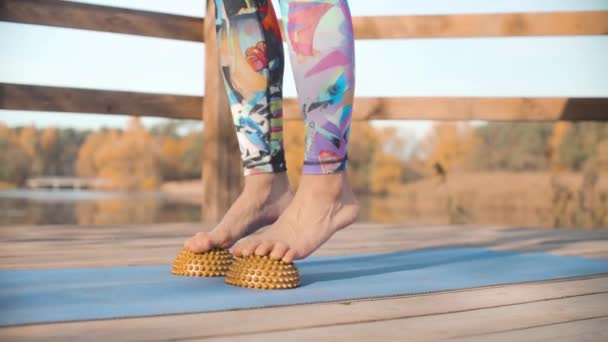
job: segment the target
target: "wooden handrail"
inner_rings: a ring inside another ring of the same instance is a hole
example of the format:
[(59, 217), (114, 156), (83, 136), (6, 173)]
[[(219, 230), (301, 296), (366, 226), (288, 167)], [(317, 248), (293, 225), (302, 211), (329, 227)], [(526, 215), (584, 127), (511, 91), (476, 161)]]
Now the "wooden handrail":
[(61, 27), (127, 34), (192, 41), (204, 42), (203, 19), (199, 18), (137, 10), (79, 3), (68, 1), (48, 0), (1, 0), (0, 5), (0, 21)]
[(164, 117), (178, 119), (192, 119), (201, 120), (202, 97), (131, 92), (52, 87), (0, 83), (0, 108), (14, 110), (89, 113), (105, 114), (140, 115)]
[(608, 11), (581, 11), (575, 12), (518, 13), (484, 14), (430, 15), (401, 16), (363, 17), (353, 17), (353, 23), (356, 39), (386, 39), (484, 37), (535, 36), (597, 35), (608, 35)]
[[(575, 35), (608, 35), (608, 11), (575, 11), (573, 12), (559, 12), (433, 15), (353, 17), (355, 39), (451, 38), (458, 37), (552, 36)], [(204, 41), (203, 19), (176, 15), (55, 0), (3, 0), (0, 4), (0, 21), (54, 26), (185, 40), (196, 41)]]
[[(217, 60), (215, 36), (214, 0), (206, 0), (208, 20), (196, 18), (54, 0), (0, 0), (0, 21), (64, 27), (202, 42), (207, 35), (205, 75), (206, 97), (170, 95), (10, 84), (0, 84), (0, 105), (2, 109), (158, 116), (180, 119), (205, 119), (203, 175), (203, 216), (206, 221), (218, 221), (229, 207), (240, 191), (241, 178), (237, 144)], [(354, 17), (353, 22), (356, 39), (382, 39), (535, 36), (592, 35), (608, 35), (608, 11), (588, 11), (582, 12), (520, 13), (414, 16)], [(409, 119), (450, 120), (526, 121), (537, 120), (608, 120), (608, 98), (493, 98), (459, 97), (393, 97), (389, 98), (355, 98), (353, 118), (357, 120), (405, 120)], [(301, 119), (297, 99), (285, 99), (284, 117), (288, 120)]]
[[(608, 98), (583, 98), (549, 97), (530, 98), (502, 97), (489, 98), (484, 97), (364, 97), (355, 99), (353, 119), (361, 121), (370, 120), (415, 120), (423, 118), (427, 120), (543, 121), (562, 120), (608, 120)], [(203, 116), (203, 97), (82, 89), (10, 84), (0, 83), (0, 108), (17, 110), (134, 115), (166, 117), (176, 119), (185, 119), (200, 120)], [(289, 98), (284, 101), (285, 120), (301, 120), (297, 99)], [(207, 109), (212, 113), (219, 110)], [(228, 117), (230, 113), (223, 113)]]
[[(461, 121), (472, 120), (495, 121), (543, 121), (566, 120), (574, 121), (587, 120), (608, 120), (608, 98), (579, 98), (557, 97), (497, 97), (493, 98), (485, 97), (381, 97), (377, 98), (355, 98), (353, 120), (361, 121), (374, 120), (423, 120)], [(285, 119), (300, 119), (297, 101), (289, 98), (285, 103)]]

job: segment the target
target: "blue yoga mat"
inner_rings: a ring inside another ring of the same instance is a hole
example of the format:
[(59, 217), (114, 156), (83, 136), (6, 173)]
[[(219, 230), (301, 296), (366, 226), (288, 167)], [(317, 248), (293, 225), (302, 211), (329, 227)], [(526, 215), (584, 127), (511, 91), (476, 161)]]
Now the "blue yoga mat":
[(36, 323), (101, 319), (217, 311), (357, 299), (433, 292), (501, 284), (507, 284), (608, 273), (608, 260), (557, 256), (541, 253), (498, 252), (480, 248), (442, 248), (384, 254), (311, 258), (297, 263), (302, 277), (302, 287), (292, 290), (268, 291), (239, 288), (224, 284), (223, 278), (191, 278), (172, 276), (168, 265), (158, 266), (0, 271), (0, 326)]

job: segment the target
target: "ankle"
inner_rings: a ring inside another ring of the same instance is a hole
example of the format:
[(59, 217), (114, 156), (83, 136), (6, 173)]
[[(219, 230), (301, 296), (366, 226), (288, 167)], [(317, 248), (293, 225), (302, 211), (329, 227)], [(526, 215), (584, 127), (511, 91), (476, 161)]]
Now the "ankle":
[(310, 193), (314, 196), (321, 196), (325, 198), (338, 199), (345, 196), (354, 196), (346, 171), (342, 171), (337, 173), (321, 175), (302, 175), (300, 180), (299, 189), (301, 189), (305, 192)]
[(244, 195), (251, 196), (265, 202), (281, 196), (284, 194), (289, 192), (289, 181), (286, 172), (281, 172), (279, 173), (271, 173), (246, 176), (245, 179), (243, 193)]

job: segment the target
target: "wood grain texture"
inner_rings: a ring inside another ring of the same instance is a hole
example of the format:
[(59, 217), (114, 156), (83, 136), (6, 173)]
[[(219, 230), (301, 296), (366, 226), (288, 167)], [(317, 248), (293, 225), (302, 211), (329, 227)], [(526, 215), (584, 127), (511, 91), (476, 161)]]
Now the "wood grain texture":
[[(492, 340), (493, 336), (526, 336), (522, 329), (534, 329), (540, 337), (549, 333), (539, 327), (555, 324), (569, 324), (571, 341), (585, 331), (577, 328), (577, 321), (607, 314), (608, 275), (575, 279), (488, 287), (400, 297), (222, 312), (26, 326), (0, 329), (0, 340), (27, 341), (99, 340), (142, 341), (173, 340), (195, 340), (207, 338), (290, 340), (315, 340), (331, 336), (366, 341), (372, 334), (390, 340), (399, 332), (412, 341), (429, 336), (434, 340), (450, 337), (464, 339)], [(195, 223), (94, 226), (59, 225), (37, 226), (7, 226), (0, 228), (0, 264), (2, 269), (54, 268), (65, 267), (102, 267), (126, 265), (170, 264), (186, 238), (198, 231), (208, 231), (214, 225)], [(492, 249), (607, 258), (608, 254), (608, 230), (547, 229), (498, 226), (416, 226), (358, 223), (339, 232), (315, 254), (320, 255), (385, 252), (452, 246), (478, 246)]]
[[(573, 12), (522, 13), (434, 15), (353, 17), (353, 26), (356, 39), (448, 38), (463, 37), (547, 36), (580, 35), (608, 35), (608, 11), (579, 11)], [(2, 0), (0, 10), (0, 20), (4, 21), (73, 28), (196, 41), (203, 41), (203, 19), (197, 18), (151, 12), (52, 0)]]
[[(225, 336), (237, 340), (256, 339), (256, 335), (265, 333), (286, 334), (295, 331), (310, 329), (355, 324), (360, 324), (399, 319), (412, 320), (427, 317), (435, 317), (436, 322), (461, 313), (489, 310), (500, 307), (504, 308), (584, 296), (608, 291), (608, 278), (604, 277), (591, 278), (552, 282), (546, 282), (489, 287), (410, 296), (379, 299), (255, 309), (196, 314), (54, 324), (45, 324), (20, 327), (0, 328), (0, 336), (9, 340), (30, 341), (40, 340), (51, 341), (77, 340), (85, 336), (92, 341), (106, 341), (120, 337), (121, 341), (178, 340), (194, 340)], [(508, 330), (508, 324), (494, 327), (498, 330)], [(429, 331), (442, 330), (437, 327), (425, 326)], [(350, 340), (355, 341), (361, 340), (353, 336)], [(521, 341), (526, 339), (516, 339), (510, 341)], [(416, 336), (407, 336), (415, 340)]]
[[(170, 264), (185, 240), (200, 231), (208, 231), (213, 228), (213, 223), (180, 223), (175, 224), (120, 225), (104, 226), (53, 225), (41, 226), (5, 226), (0, 229), (0, 269), (13, 269), (67, 267), (92, 267), (130, 265)], [(608, 258), (608, 230), (590, 230), (527, 228), (500, 226), (416, 226), (357, 223), (347, 229), (340, 231), (318, 250), (314, 255), (339, 255), (357, 253), (381, 253), (453, 246), (464, 246), (481, 247), (499, 251), (540, 252), (560, 255)]]
[[(608, 293), (602, 293), (524, 303), (458, 312), (445, 312), (441, 314), (412, 317), (396, 315), (389, 319), (382, 319), (369, 322), (356, 322), (317, 327), (232, 336), (228, 334), (208, 339), (212, 341), (229, 341), (239, 337), (250, 341), (279, 342), (296, 340), (301, 341), (343, 341), (347, 340), (366, 341), (442, 341), (450, 339), (466, 339), (483, 335), (490, 335), (498, 331), (513, 331), (527, 329), (533, 327), (555, 325), (601, 317), (608, 317)], [(444, 302), (436, 302), (437, 306), (442, 306)], [(575, 337), (572, 341), (579, 340)]]
[[(231, 125), (229, 108), (218, 67), (214, 64), (206, 68), (207, 80), (205, 101), (200, 97), (82, 89), (10, 84), (0, 83), (0, 108), (5, 109), (110, 114), (121, 114), (158, 116), (179, 119), (189, 119), (198, 120), (202, 117), (208, 120), (215, 115), (227, 119), (225, 123)], [(512, 121), (596, 120), (601, 121), (608, 120), (608, 98), (495, 98), (473, 97), (381, 97), (377, 98), (355, 98), (353, 120), (467, 120)], [(302, 120), (297, 99), (290, 98), (284, 101), (286, 120)], [(234, 129), (230, 127), (223, 127), (221, 140), (236, 144), (236, 140), (231, 140), (228, 133), (234, 134)], [(213, 49), (207, 52), (207, 60), (218, 62)]]
[[(353, 108), (353, 120), (476, 120), (499, 121), (513, 121), (594, 120), (603, 121), (608, 120), (608, 98), (518, 98), (498, 97), (494, 98), (478, 97), (385, 97), (383, 98), (356, 98)], [(289, 120), (296, 120), (301, 118), (298, 102), (294, 99), (285, 99), (285, 118)]]
[(411, 16), (353, 17), (353, 25), (356, 39), (395, 39), (418, 38), (447, 38), (470, 37), (544, 36), (591, 35), (608, 35), (608, 11), (582, 11), (576, 12), (520, 13), (486, 14), (425, 15)]
[(0, 21), (61, 27), (119, 33), (201, 42), (204, 41), (203, 28), (203, 19), (199, 18), (120, 8), (86, 4), (68, 1), (48, 0), (1, 0), (0, 5)]
[[(240, 193), (242, 178), (242, 169), (237, 139), (220, 69), (215, 32), (215, 19), (206, 21), (205, 33), (208, 37), (205, 52), (205, 99), (202, 109), (205, 126), (203, 137), (203, 151), (202, 180), (204, 192), (202, 201), (203, 219), (208, 222), (218, 222), (223, 216)], [(215, 13), (214, 0), (207, 0), (207, 12), (209, 16)]]
[(496, 342), (531, 341), (573, 342), (571, 341), (583, 342), (608, 341), (608, 317), (601, 317), (581, 318), (563, 322), (554, 322), (516, 329), (509, 329), (480, 335), (454, 339), (454, 341), (483, 342), (489, 341)]
[(66, 112), (147, 116), (154, 116), (178, 119), (200, 119), (203, 98), (194, 96), (170, 95), (120, 91), (97, 90), (40, 86), (10, 84), (0, 83), (0, 109), (33, 111)]

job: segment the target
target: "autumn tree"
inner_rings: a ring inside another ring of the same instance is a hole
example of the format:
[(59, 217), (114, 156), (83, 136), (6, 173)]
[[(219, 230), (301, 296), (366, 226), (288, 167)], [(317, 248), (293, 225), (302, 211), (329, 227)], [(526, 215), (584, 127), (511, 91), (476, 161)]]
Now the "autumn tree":
[(111, 187), (121, 189), (132, 191), (137, 190), (155, 190), (160, 184), (160, 179), (158, 170), (157, 155), (149, 149), (152, 144), (152, 138), (145, 130), (139, 118), (132, 118), (125, 132), (111, 131), (109, 136), (95, 155), (95, 165), (97, 169), (97, 177), (111, 181)]
[(42, 169), (42, 175), (59, 175), (59, 171), (57, 167), (57, 161), (61, 159), (61, 153), (62, 153), (60, 144), (58, 130), (52, 127), (47, 127), (40, 132), (39, 147), (40, 158), (43, 162)]
[(44, 169), (44, 159), (42, 154), (40, 150), (40, 145), (39, 134), (34, 126), (25, 126), (18, 130), (18, 135), (19, 143), (21, 147), (26, 153), (30, 161), (30, 169), (29, 171), (30, 175), (38, 176), (43, 175)]
[(572, 126), (571, 122), (563, 121), (559, 121), (553, 124), (552, 133), (549, 143), (549, 150), (550, 156), (551, 166), (553, 170), (558, 171), (562, 170), (566, 167), (560, 159), (560, 147), (562, 143), (564, 138), (568, 131)]
[(440, 169), (446, 172), (465, 168), (472, 153), (479, 144), (479, 140), (475, 135), (472, 127), (466, 124), (448, 123), (441, 123), (433, 126), (433, 128), (426, 136), (422, 142), (422, 153), (427, 163), (428, 170), (436, 170)]
[(184, 153), (185, 144), (182, 144), (182, 140), (170, 135), (158, 138), (160, 147), (159, 148), (159, 161), (160, 171), (162, 179), (166, 181), (173, 180), (177, 180), (181, 178), (182, 170), (182, 157)]
[(290, 180), (291, 186), (295, 189), (299, 183), (299, 181), (303, 166), (302, 161), (304, 157), (305, 149), (305, 130), (301, 121), (284, 121), (284, 141), (288, 176)]
[[(97, 165), (95, 158), (97, 153), (108, 139), (109, 132), (103, 131), (98, 132), (94, 132), (88, 135), (86, 139), (79, 149), (77, 162), (76, 164), (77, 174), (82, 177), (89, 177), (93, 178), (98, 176), (99, 168)], [(115, 137), (117, 134), (111, 134)]]
[(30, 159), (26, 151), (22, 148), (16, 135), (11, 129), (0, 123), (0, 182), (14, 185), (22, 185), (29, 175), (30, 169)]
[(379, 151), (374, 158), (374, 166), (370, 176), (370, 191), (375, 194), (387, 194), (402, 182), (403, 174), (403, 170), (402, 161), (393, 155), (388, 154), (382, 151)]
[(550, 153), (549, 142), (552, 137), (553, 131), (552, 125), (547, 123), (513, 122), (511, 123), (491, 123), (475, 128), (475, 136), (479, 139), (479, 143), (472, 156), (471, 163), (474, 169), (489, 171), (495, 170), (512, 171), (526, 171), (547, 170), (550, 164)]
[(373, 154), (373, 158), (369, 182), (369, 191), (376, 194), (386, 194), (395, 189), (404, 179), (404, 168), (403, 161), (399, 158), (404, 155), (406, 147), (406, 142), (403, 138), (399, 136), (398, 130), (391, 126), (390, 128), (374, 129), (376, 137), (376, 148)]
[(382, 150), (380, 138), (377, 129), (368, 122), (355, 121), (351, 123), (351, 138), (349, 141), (349, 151), (348, 172), (351, 183), (355, 191), (363, 193), (370, 192), (371, 187), (372, 171), (374, 168), (375, 156), (377, 152)]
[(608, 123), (586, 122), (574, 123), (571, 128), (564, 135), (562, 142), (559, 147), (559, 157), (563, 164), (569, 169), (573, 171), (581, 171), (586, 162), (597, 157), (598, 152), (602, 142), (608, 139)]
[(202, 169), (203, 147), (203, 141), (202, 130), (197, 132), (192, 132), (181, 139), (182, 148), (181, 149), (182, 153), (180, 163), (180, 168), (181, 172), (180, 175), (181, 179), (195, 179), (201, 176)]

